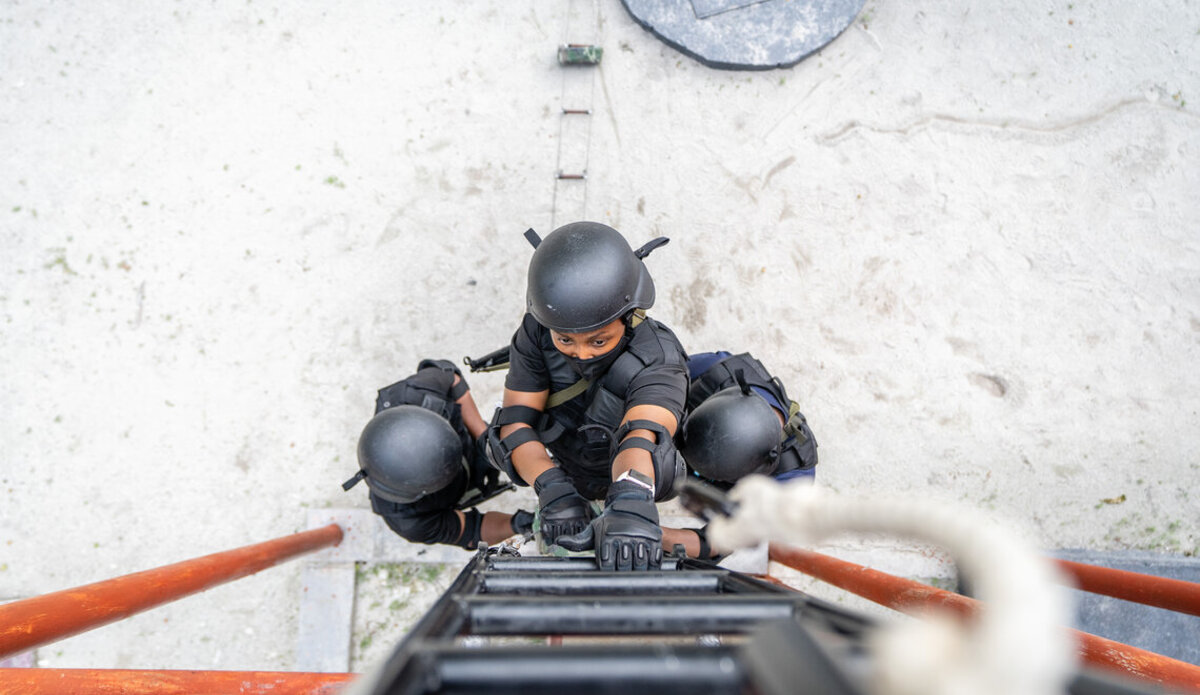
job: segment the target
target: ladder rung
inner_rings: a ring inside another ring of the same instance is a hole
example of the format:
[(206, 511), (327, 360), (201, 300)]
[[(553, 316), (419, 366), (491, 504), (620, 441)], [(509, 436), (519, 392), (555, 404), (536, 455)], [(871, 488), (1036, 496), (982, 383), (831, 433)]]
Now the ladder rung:
[(697, 597), (664, 595), (641, 598), (616, 596), (564, 597), (538, 597), (484, 594), (459, 597), (467, 611), (471, 634), (480, 635), (552, 634), (595, 635), (739, 633), (763, 621), (792, 619), (800, 602), (786, 596), (722, 594)]
[(657, 595), (665, 594), (700, 593), (715, 594), (720, 591), (726, 573), (718, 571), (631, 573), (543, 571), (539, 572), (522, 571), (518, 572), (490, 572), (483, 577), (482, 591), (487, 594), (552, 595), (636, 594)]
[(524, 695), (547, 692), (570, 692), (574, 695), (597, 692), (609, 693), (631, 688), (660, 695), (696, 695), (700, 693), (744, 693), (745, 673), (738, 662), (736, 648), (726, 646), (704, 647), (696, 645), (615, 645), (567, 645), (550, 649), (535, 647), (496, 647), (480, 649), (431, 650), (438, 663), (439, 692), (487, 693), (518, 692)]
[[(496, 555), (487, 559), (487, 568), (492, 571), (573, 572), (588, 571), (597, 572), (595, 558), (590, 556), (562, 557), (532, 556), (528, 557), (503, 556)], [(675, 571), (678, 565), (677, 560), (673, 557), (664, 557), (661, 566), (662, 572)]]

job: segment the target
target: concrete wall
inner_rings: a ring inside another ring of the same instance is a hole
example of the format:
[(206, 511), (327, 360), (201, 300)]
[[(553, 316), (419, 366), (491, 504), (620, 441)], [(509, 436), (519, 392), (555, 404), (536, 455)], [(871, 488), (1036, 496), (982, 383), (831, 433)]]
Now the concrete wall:
[[(578, 211), (554, 208), (565, 79), (554, 49), (569, 40), (569, 2), (464, 1), (436, 3), (3, 3), (0, 16), (0, 599), (28, 596), (302, 530), (308, 506), (366, 506), (365, 493), (338, 487), (354, 471), (354, 443), (379, 387), (411, 371), (420, 357), (481, 354), (507, 341), (522, 312), (527, 226), (546, 232)], [(615, 0), (598, 0), (596, 39), (607, 51), (593, 79), (583, 215), (615, 225), (636, 245), (660, 233), (673, 240), (648, 260), (660, 292), (653, 314), (673, 327), (689, 350), (749, 350), (778, 372), (805, 410), (821, 444), (821, 482), (844, 493), (895, 493), (992, 509), (1049, 548), (1147, 549), (1180, 555), (1199, 551), (1200, 349), (1200, 6), (1186, 2), (868, 2), (859, 21), (820, 53), (786, 71), (714, 72), (675, 52), (638, 27)], [(42, 665), (268, 669), (291, 667), (298, 569), (290, 565), (41, 651)], [(485, 412), (500, 395), (502, 375), (470, 379)]]

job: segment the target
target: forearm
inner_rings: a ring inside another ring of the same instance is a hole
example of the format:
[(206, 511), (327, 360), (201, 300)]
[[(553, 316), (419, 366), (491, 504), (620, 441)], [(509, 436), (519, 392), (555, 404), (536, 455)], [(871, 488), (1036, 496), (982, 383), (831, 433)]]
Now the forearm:
[(707, 541), (705, 529), (676, 529), (663, 527), (663, 545), (664, 551), (672, 551), (676, 545), (682, 545), (687, 556), (711, 561), (720, 556), (713, 552)]
[[(544, 445), (539, 441), (532, 441), (521, 445), (512, 451), (512, 460), (514, 468), (523, 480), (531, 483), (540, 475), (554, 466)], [(509, 435), (508, 428), (502, 428), (501, 437)], [(513, 430), (522, 426), (514, 425)]]
[[(456, 401), (460, 405), (460, 409), (463, 422), (472, 438), (477, 438), (485, 431), (487, 424), (481, 415), (469, 389)], [(462, 379), (456, 375), (454, 383), (458, 384)]]
[(700, 542), (699, 537), (695, 531), (688, 529), (678, 529), (663, 527), (663, 546), (665, 553), (673, 550), (676, 545), (683, 545), (686, 553), (688, 557), (697, 558), (700, 554)]
[[(616, 480), (621, 475), (631, 469), (643, 474), (655, 481), (655, 471), (650, 453), (644, 449), (636, 448), (630, 448), (618, 453), (612, 463), (612, 480)], [(645, 430), (633, 430), (626, 439), (636, 436), (641, 436), (649, 441), (653, 441), (653, 435)]]
[[(554, 466), (545, 446), (537, 439), (523, 443), (511, 451), (511, 459), (513, 468), (523, 480), (530, 484), (540, 475)], [(503, 408), (522, 406), (538, 411), (544, 411), (549, 391), (531, 392), (521, 392), (505, 389)], [(527, 422), (518, 422), (504, 426), (500, 428), (500, 437), (504, 439), (523, 428), (533, 429)]]
[[(614, 458), (611, 471), (613, 481), (627, 471), (632, 469), (656, 481), (655, 469), (651, 453), (644, 448), (624, 446)], [(679, 422), (671, 411), (659, 406), (645, 404), (630, 407), (621, 422), (633, 425), (640, 424), (634, 421), (644, 420), (661, 425), (665, 432), (664, 437), (672, 437)], [(641, 439), (653, 446), (657, 441), (656, 433), (648, 429), (637, 428), (629, 430), (622, 438), (622, 445), (634, 438)]]
[(490, 546), (500, 542), (514, 535), (511, 521), (512, 515), (505, 513), (492, 511), (484, 513), (482, 522), (481, 533), (481, 539)]

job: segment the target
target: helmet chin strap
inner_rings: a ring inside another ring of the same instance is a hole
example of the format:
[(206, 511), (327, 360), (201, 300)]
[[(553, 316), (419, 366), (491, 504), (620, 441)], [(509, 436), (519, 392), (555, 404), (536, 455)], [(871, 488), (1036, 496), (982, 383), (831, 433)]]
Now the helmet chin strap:
[(736, 380), (743, 395), (749, 396), (752, 393), (751, 388), (748, 384), (743, 369), (737, 369), (734, 373), (735, 380)]

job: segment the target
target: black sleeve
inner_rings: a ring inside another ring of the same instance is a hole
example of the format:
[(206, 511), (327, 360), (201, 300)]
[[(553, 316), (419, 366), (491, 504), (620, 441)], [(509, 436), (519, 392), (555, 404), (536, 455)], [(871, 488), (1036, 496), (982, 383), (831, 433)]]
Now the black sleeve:
[(680, 364), (657, 364), (649, 366), (642, 370), (632, 379), (625, 404), (626, 410), (638, 405), (656, 405), (669, 410), (675, 417), (678, 423), (682, 418), (687, 391), (688, 379), (686, 368)]
[(538, 392), (550, 389), (549, 374), (542, 350), (541, 335), (545, 330), (527, 313), (513, 337), (510, 353), (510, 363), (504, 386), (512, 391)]
[(454, 544), (463, 530), (456, 513), (451, 509), (428, 511), (417, 511), (405, 505), (397, 505), (378, 500), (384, 504), (375, 504), (372, 498), (373, 508), (393, 531), (410, 542), (429, 544)]

